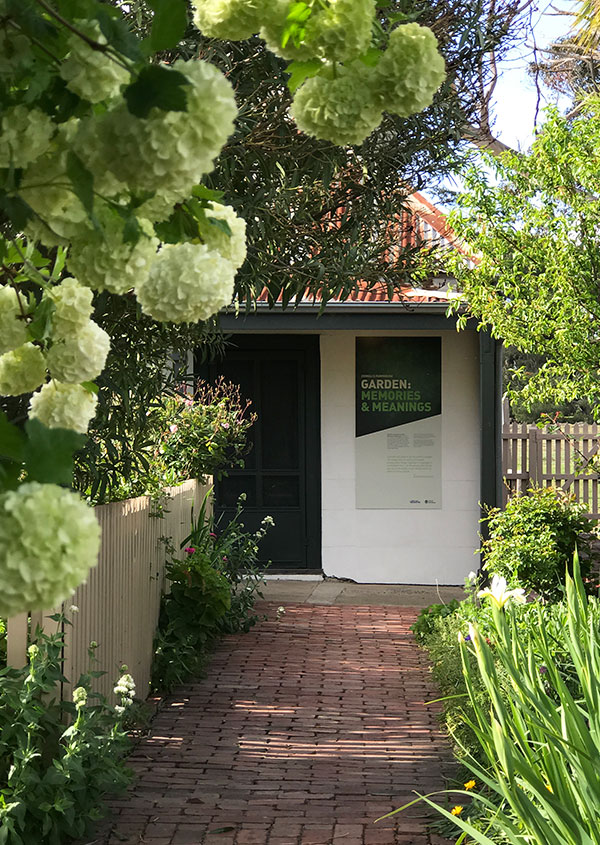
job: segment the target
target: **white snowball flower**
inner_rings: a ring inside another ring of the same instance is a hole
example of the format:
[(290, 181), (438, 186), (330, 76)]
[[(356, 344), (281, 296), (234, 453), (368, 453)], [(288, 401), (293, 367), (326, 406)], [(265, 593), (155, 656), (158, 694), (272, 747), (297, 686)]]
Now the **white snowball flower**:
[(140, 279), (147, 275), (152, 262), (156, 257), (159, 241), (154, 235), (152, 224), (146, 220), (139, 220), (142, 233), (136, 244), (123, 243), (123, 221), (117, 214), (99, 214), (99, 219), (103, 230), (91, 233), (89, 237), (82, 240), (74, 240), (71, 245), (67, 259), (67, 268), (76, 276), (92, 288), (99, 291), (108, 290), (116, 294), (123, 294), (132, 289)]
[(380, 123), (382, 116), (382, 108), (374, 103), (369, 81), (372, 69), (364, 67), (360, 62), (339, 68), (337, 77), (333, 77), (329, 72), (306, 80), (296, 93), (290, 111), (299, 129), (309, 135), (338, 145), (361, 144), (366, 138)]
[(4, 618), (32, 610), (50, 610), (67, 598), (86, 577), (90, 568), (96, 565), (100, 541), (100, 528), (94, 513), (76, 493), (53, 484), (29, 482), (0, 496), (0, 615)]
[(26, 234), (47, 246), (67, 245), (72, 238), (85, 236), (92, 228), (86, 211), (74, 192), (67, 172), (67, 155), (72, 141), (77, 131), (78, 121), (74, 118), (59, 126), (49, 150), (25, 170), (19, 189), (20, 196), (31, 206), (38, 217), (28, 220), (24, 230)]
[(86, 326), (89, 321), (92, 310), (93, 293), (89, 288), (82, 285), (74, 278), (69, 277), (64, 279), (60, 284), (52, 288), (50, 295), (56, 305), (52, 318), (54, 332), (59, 335), (67, 336)]
[[(80, 37), (74, 34), (69, 36), (70, 51), (60, 68), (60, 75), (66, 82), (68, 88), (79, 96), (93, 103), (117, 96), (122, 85), (130, 81), (130, 73), (105, 53), (94, 49)], [(74, 20), (75, 26), (88, 37), (105, 46), (107, 41), (96, 21), (82, 20)]]
[(48, 115), (38, 109), (19, 104), (4, 111), (0, 119), (0, 167), (5, 168), (12, 166), (23, 169), (48, 150), (50, 146), (52, 137), (57, 127)]
[(373, 91), (377, 101), (385, 111), (405, 117), (421, 111), (432, 103), (433, 97), (446, 76), (444, 59), (439, 52), (437, 38), (430, 28), (415, 23), (399, 25), (391, 34), (387, 48), (374, 70), (373, 79)]
[[(211, 202), (205, 212), (207, 220), (201, 222), (199, 228), (203, 242), (211, 249), (216, 250), (224, 258), (230, 261), (236, 270), (242, 265), (246, 257), (246, 241), (245, 237), (246, 225), (244, 220), (236, 215), (232, 207)], [(224, 221), (230, 229), (230, 235), (219, 226), (210, 222), (211, 219), (218, 221)]]
[(26, 321), (22, 319), (22, 315), (16, 290), (10, 285), (0, 287), (0, 354), (7, 352), (25, 343), (28, 337)]
[(26, 343), (21, 346), (0, 356), (0, 395), (9, 396), (21, 395), (35, 390), (46, 380), (46, 367), (43, 354), (40, 348), (31, 343)]
[[(134, 192), (151, 192), (160, 197), (167, 193), (166, 205), (158, 211), (163, 216), (167, 207), (190, 196), (192, 188), (213, 168), (213, 163), (232, 131), (237, 110), (231, 84), (220, 70), (210, 63), (202, 60), (176, 60), (172, 67), (186, 76), (190, 83), (185, 88), (187, 99), (187, 112), (165, 111), (153, 107), (146, 119), (136, 118), (122, 104), (109, 111), (99, 127), (105, 165), (119, 181), (126, 184)], [(150, 212), (144, 207), (142, 212), (146, 217)]]
[(110, 339), (108, 334), (94, 322), (90, 320), (85, 326), (81, 328), (74, 334), (70, 334), (63, 337), (55, 336), (52, 345), (46, 354), (46, 363), (52, 378), (64, 383), (77, 384), (95, 379), (103, 370), (110, 347)]
[(183, 243), (164, 246), (151, 268), (149, 275), (136, 289), (136, 294), (143, 311), (154, 319), (179, 323), (206, 320), (224, 306), (231, 303), (235, 271), (231, 263), (204, 244)]
[(258, 32), (269, 4), (261, 0), (194, 0), (193, 23), (208, 37), (226, 40), (244, 40)]
[(72, 430), (81, 433), (86, 433), (90, 421), (95, 413), (97, 402), (97, 396), (78, 384), (64, 384), (51, 380), (32, 396), (29, 407), (29, 418), (37, 418), (43, 424), (50, 428), (62, 428)]

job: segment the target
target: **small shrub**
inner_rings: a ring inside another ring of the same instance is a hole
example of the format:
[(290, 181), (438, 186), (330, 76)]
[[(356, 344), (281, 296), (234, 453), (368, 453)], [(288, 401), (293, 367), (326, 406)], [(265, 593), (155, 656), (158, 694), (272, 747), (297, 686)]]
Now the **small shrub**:
[(211, 643), (224, 634), (248, 631), (259, 618), (253, 611), (254, 604), (260, 593), (263, 571), (258, 562), (258, 546), (272, 519), (267, 517), (262, 528), (254, 533), (246, 532), (240, 520), (244, 497), (240, 497), (235, 518), (223, 528), (208, 513), (209, 494), (206, 495), (191, 533), (183, 542), (183, 557), (173, 558), (167, 563), (167, 577), (170, 582), (170, 592), (163, 596), (158, 628), (155, 640), (155, 655), (152, 684), (154, 688), (167, 691), (202, 672)]
[[(84, 835), (103, 814), (102, 798), (106, 793), (119, 792), (127, 786), (132, 773), (124, 765), (123, 758), (130, 744), (122, 721), (131, 700), (130, 676), (123, 676), (116, 686), (124, 690), (119, 706), (111, 707), (102, 699), (92, 704), (91, 679), (96, 672), (80, 678), (71, 703), (48, 699), (61, 679), (61, 659), (64, 637), (62, 633), (47, 636), (38, 630), (36, 634), (37, 643), (29, 647), (29, 664), (22, 669), (4, 668), (0, 674), (0, 842), (12, 845), (60, 845)], [(68, 624), (67, 620), (57, 615), (52, 619)]]
[(417, 620), (411, 627), (416, 640), (420, 644), (424, 644), (427, 639), (434, 631), (436, 620), (453, 615), (459, 608), (459, 600), (453, 599), (447, 603), (432, 604), (422, 609), (419, 614)]
[(488, 523), (489, 537), (482, 545), (486, 571), (504, 576), (511, 586), (521, 586), (528, 592), (533, 592), (548, 600), (559, 600), (563, 593), (564, 573), (571, 561), (576, 544), (585, 560), (588, 569), (591, 555), (588, 536), (595, 524), (585, 517), (585, 505), (576, 503), (573, 497), (553, 488), (531, 488), (527, 496), (515, 496), (509, 500), (504, 510), (490, 509), (483, 521)]

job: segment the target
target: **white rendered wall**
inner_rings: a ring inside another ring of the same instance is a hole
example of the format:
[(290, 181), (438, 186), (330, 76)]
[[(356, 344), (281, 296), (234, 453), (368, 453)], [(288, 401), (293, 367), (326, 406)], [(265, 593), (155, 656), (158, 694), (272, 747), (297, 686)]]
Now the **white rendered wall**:
[[(323, 570), (326, 575), (353, 579), (360, 583), (462, 584), (466, 575), (479, 564), (474, 552), (478, 547), (480, 480), (479, 407), (479, 338), (475, 332), (368, 332), (337, 331), (321, 334), (322, 536)], [(357, 335), (442, 336), (442, 508), (438, 510), (356, 510), (355, 505), (355, 339)]]

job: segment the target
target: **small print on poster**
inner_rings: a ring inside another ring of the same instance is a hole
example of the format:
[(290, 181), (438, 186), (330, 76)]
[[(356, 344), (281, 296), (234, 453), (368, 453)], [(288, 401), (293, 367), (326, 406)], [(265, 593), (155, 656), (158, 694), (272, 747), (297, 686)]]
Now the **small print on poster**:
[(442, 507), (441, 498), (441, 337), (357, 337), (356, 342), (356, 507), (367, 509), (438, 509)]

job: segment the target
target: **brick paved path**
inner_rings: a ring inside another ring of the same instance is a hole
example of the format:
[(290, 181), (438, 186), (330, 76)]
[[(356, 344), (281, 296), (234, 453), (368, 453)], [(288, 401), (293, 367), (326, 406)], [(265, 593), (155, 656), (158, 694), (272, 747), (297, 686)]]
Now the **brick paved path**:
[(139, 745), (130, 760), (139, 776), (129, 799), (113, 803), (115, 825), (106, 842), (154, 845), (330, 845), (435, 845), (444, 841), (425, 832), (424, 809), (411, 810), (374, 825), (374, 819), (411, 799), (411, 789), (427, 792), (442, 786), (441, 768), (448, 765), (449, 753), (437, 726), (434, 707), (423, 705), (437, 696), (428, 678), (426, 661), (413, 642), (409, 629), (417, 614), (411, 608), (290, 605), (278, 622), (274, 606), (265, 605), (270, 620), (259, 624), (249, 634), (227, 638), (216, 651), (205, 680), (191, 685), (169, 700), (153, 722), (151, 735)]

